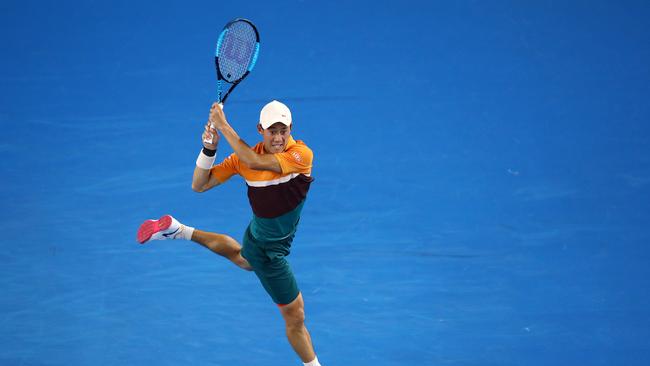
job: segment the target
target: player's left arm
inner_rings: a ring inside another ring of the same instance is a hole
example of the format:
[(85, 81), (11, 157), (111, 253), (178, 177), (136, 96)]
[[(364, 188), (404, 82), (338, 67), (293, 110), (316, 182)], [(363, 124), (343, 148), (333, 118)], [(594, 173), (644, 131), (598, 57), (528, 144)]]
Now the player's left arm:
[(229, 125), (221, 108), (217, 103), (214, 103), (211, 109), (210, 120), (228, 142), (238, 156), (239, 160), (254, 170), (267, 170), (282, 173), (282, 168), (276, 157), (272, 154), (259, 154), (252, 150), (249, 145), (244, 142), (238, 135), (234, 129)]

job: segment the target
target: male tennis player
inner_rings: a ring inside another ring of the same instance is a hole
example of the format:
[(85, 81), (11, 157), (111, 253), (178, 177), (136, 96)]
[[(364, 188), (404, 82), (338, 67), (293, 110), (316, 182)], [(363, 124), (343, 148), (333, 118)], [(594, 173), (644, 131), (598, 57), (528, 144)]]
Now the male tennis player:
[[(227, 181), (233, 174), (240, 174), (247, 182), (249, 199), (253, 212), (253, 217), (244, 234), (243, 247), (229, 236), (200, 230), (182, 224), (168, 214), (157, 220), (146, 220), (138, 231), (138, 241), (143, 244), (152, 239), (184, 239), (193, 241), (228, 259), (243, 269), (254, 271), (265, 289), (279, 308), (285, 322), (288, 341), (306, 366), (321, 366), (314, 351), (309, 333), (305, 326), (304, 302), (291, 269), (285, 257), (289, 254), (300, 216), (312, 180), (311, 173), (313, 153), (302, 141), (293, 139), (291, 135), (292, 117), (288, 106), (274, 100), (263, 107), (257, 127), (263, 141), (251, 148), (243, 141), (229, 124), (220, 106), (216, 103), (212, 105), (209, 118), (202, 136), (203, 148), (198, 157), (192, 183), (192, 189), (197, 192), (204, 192)], [(220, 131), (235, 152), (214, 166)]]

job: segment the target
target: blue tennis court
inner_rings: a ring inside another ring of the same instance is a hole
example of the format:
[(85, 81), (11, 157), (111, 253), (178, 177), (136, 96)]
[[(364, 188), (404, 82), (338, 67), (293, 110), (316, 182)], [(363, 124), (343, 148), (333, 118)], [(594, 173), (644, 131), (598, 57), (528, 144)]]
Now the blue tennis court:
[[(260, 140), (255, 127), (263, 104), (276, 98), (293, 110), (293, 136), (308, 143), (314, 152), (313, 182), (289, 259), (306, 302), (307, 324), (322, 365), (647, 365), (650, 348), (650, 103), (650, 5), (641, 1), (463, 1), (441, 2), (409, 1), (152, 2), (28, 1), (4, 0), (0, 6), (0, 157), (0, 366), (107, 365), (301, 365), (285, 338), (282, 317), (255, 277), (197, 245), (186, 241), (135, 242), (136, 230), (143, 220), (169, 214), (192, 226), (241, 238), (251, 217), (244, 181), (240, 177), (201, 195), (191, 190), (192, 174), (209, 108), (215, 97), (214, 45), (221, 26), (234, 17), (246, 17), (258, 24), (262, 47), (256, 68), (229, 98), (225, 111), (231, 124), (250, 145)], [(233, 151), (224, 142), (218, 152), (221, 159)]]

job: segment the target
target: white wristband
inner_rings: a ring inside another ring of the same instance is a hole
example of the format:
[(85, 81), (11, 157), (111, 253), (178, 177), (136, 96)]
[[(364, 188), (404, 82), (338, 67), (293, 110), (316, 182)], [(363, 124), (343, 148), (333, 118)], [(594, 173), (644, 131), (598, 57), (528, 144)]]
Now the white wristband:
[(202, 169), (209, 170), (210, 170), (213, 165), (215, 160), (216, 160), (216, 152), (214, 156), (208, 156), (203, 153), (202, 149), (197, 157), (196, 166)]

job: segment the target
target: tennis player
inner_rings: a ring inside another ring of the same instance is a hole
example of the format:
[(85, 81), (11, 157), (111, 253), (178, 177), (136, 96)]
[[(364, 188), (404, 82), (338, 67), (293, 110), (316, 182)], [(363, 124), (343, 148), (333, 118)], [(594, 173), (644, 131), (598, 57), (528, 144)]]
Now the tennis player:
[[(244, 234), (243, 246), (230, 236), (200, 230), (182, 224), (171, 216), (166, 215), (157, 220), (147, 220), (140, 227), (137, 235), (139, 243), (145, 243), (150, 240), (179, 239), (191, 240), (228, 259), (244, 270), (254, 271), (263, 286), (274, 302), (278, 305), (285, 322), (288, 341), (306, 366), (320, 366), (312, 345), (310, 335), (305, 325), (304, 301), (287, 260), (303, 206), (312, 180), (311, 173), (313, 154), (307, 145), (291, 137), (292, 117), (289, 108), (281, 102), (272, 101), (262, 108), (257, 129), (263, 140), (251, 149), (228, 123), (221, 107), (216, 103), (212, 105), (209, 118), (202, 136), (203, 148), (197, 159), (192, 182), (192, 189), (197, 192), (204, 192), (225, 182), (235, 174), (241, 175), (246, 181), (253, 217)], [(220, 133), (235, 151), (220, 163), (214, 166)]]

